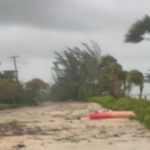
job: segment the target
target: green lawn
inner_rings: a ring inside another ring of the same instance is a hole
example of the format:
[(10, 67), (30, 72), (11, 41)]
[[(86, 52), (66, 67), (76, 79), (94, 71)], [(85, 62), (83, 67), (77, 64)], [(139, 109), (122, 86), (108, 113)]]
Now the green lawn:
[(145, 127), (149, 128), (150, 130), (150, 102), (148, 101), (147, 101), (140, 99), (135, 99), (127, 97), (116, 99), (112, 98), (114, 97), (106, 96), (96, 96), (98, 97), (93, 97), (89, 99), (90, 101), (99, 103), (100, 104), (104, 107), (109, 109), (116, 110), (130, 110), (135, 112), (137, 116), (136, 119), (145, 125)]

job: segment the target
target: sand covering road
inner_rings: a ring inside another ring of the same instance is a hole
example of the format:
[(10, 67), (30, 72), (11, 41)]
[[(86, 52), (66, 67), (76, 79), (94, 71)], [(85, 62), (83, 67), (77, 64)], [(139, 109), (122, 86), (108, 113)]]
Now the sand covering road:
[(97, 150), (101, 149), (106, 150), (128, 150), (150, 150), (150, 131), (144, 128), (141, 124), (134, 120), (122, 119), (116, 119), (94, 120), (90, 120), (87, 116), (97, 110), (107, 111), (99, 105), (94, 103), (67, 102), (65, 103), (46, 103), (45, 105), (36, 107), (28, 107), (16, 109), (6, 110), (0, 112), (0, 150), (64, 150)]

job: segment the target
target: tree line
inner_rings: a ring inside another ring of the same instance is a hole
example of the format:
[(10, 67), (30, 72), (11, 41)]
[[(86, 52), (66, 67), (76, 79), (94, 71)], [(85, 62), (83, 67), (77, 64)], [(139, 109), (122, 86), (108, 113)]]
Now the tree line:
[(144, 85), (144, 77), (142, 73), (138, 70), (134, 70), (128, 71), (123, 69), (122, 65), (118, 63), (117, 59), (110, 55), (101, 55), (101, 51), (99, 45), (92, 41), (91, 46), (85, 43), (82, 43), (82, 48), (76, 47), (68, 48), (61, 53), (55, 53), (55, 60), (53, 64), (54, 76), (54, 83), (51, 88), (51, 95), (52, 99), (61, 100), (71, 99), (74, 100), (84, 100), (90, 96), (101, 95), (110, 95), (116, 98), (127, 95), (130, 91), (133, 85), (139, 86), (139, 96), (141, 99)]
[(139, 97), (142, 98), (142, 93), (144, 86), (144, 77), (142, 73), (138, 70), (134, 70), (128, 71), (123, 69), (122, 65), (111, 55), (102, 55), (101, 50), (99, 46), (96, 42), (91, 42), (91, 44), (83, 43), (82, 42), (81, 47), (68, 48), (62, 52), (58, 53), (57, 51), (55, 54), (55, 59), (53, 63), (53, 67), (54, 81), (52, 86), (40, 79), (33, 79), (25, 83), (20, 82), (16, 82), (15, 76), (15, 72), (10, 70), (6, 71), (0, 72), (0, 104), (11, 104), (12, 106), (21, 105), (34, 105), (46, 100), (86, 100), (88, 97), (100, 95), (110, 95), (116, 98), (123, 96), (129, 95), (131, 90), (134, 85), (139, 87)]
[(41, 100), (47, 100), (48, 98), (47, 90), (49, 89), (49, 84), (45, 82), (40, 79), (33, 79), (25, 83), (19, 82), (17, 82), (15, 76), (14, 71), (8, 70), (9, 71), (0, 72), (0, 109), (5, 108), (22, 106), (27, 105), (34, 105), (38, 104)]
[[(144, 75), (137, 69), (129, 71), (124, 70), (122, 67), (114, 57), (110, 55), (106, 55), (102, 56), (97, 54), (100, 54), (100, 49), (97, 43), (93, 42), (91, 48), (87, 43), (82, 43), (83, 48), (81, 49), (77, 47), (71, 48), (67, 48), (62, 54), (56, 53), (56, 56), (53, 69), (55, 73), (55, 81), (51, 88), (51, 94), (54, 99), (85, 99), (89, 96), (102, 95), (106, 95), (104, 94), (110, 95), (114, 97), (124, 96), (128, 94), (128, 96), (133, 84), (139, 87), (139, 98), (143, 97), (142, 96), (142, 92), (144, 87), (144, 81), (149, 83), (150, 79), (150, 73), (147, 74), (144, 79)], [(125, 36), (125, 42), (139, 43), (144, 40), (150, 41), (150, 19), (149, 15), (145, 15), (142, 19), (139, 19), (132, 24)]]

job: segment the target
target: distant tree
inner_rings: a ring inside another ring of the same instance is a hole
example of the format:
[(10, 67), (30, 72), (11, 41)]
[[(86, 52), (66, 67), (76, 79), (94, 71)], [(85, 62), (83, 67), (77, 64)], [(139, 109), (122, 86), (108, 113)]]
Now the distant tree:
[(6, 70), (2, 72), (0, 72), (0, 79), (7, 79), (13, 81), (15, 81), (15, 71), (11, 70)]
[(92, 42), (92, 46), (87, 45), (86, 43), (82, 43), (83, 49), (81, 49), (77, 47), (72, 48), (68, 48), (62, 53), (56, 53), (56, 55), (53, 68), (54, 69), (55, 77), (55, 82), (53, 86), (51, 88), (51, 93), (52, 97), (55, 97), (55, 99), (64, 99), (62, 100), (71, 99), (85, 99), (90, 96), (96, 95), (100, 95), (106, 93), (107, 93), (115, 97), (118, 97), (121, 93), (122, 80), (120, 77), (121, 72), (123, 71), (121, 66), (114, 57), (110, 55), (102, 56), (101, 57), (100, 49), (98, 45)]
[(129, 72), (125, 70), (123, 70), (119, 75), (119, 77), (122, 83), (123, 91), (123, 96), (124, 94), (125, 96), (127, 91), (129, 94), (130, 86), (128, 84), (128, 78)]
[(55, 73), (55, 82), (51, 90), (53, 97), (57, 97), (54, 99), (65, 99), (63, 100), (70, 99), (83, 99), (94, 94), (96, 91), (96, 87), (98, 83), (98, 79), (100, 75), (99, 72), (99, 67), (101, 60), (100, 48), (99, 47), (95, 42), (92, 42), (92, 46), (91, 47), (85, 43), (82, 43), (83, 49), (81, 49), (77, 47), (72, 48), (68, 48), (62, 53), (61, 54), (56, 52), (56, 55), (53, 68)]
[(150, 38), (148, 37), (144, 37), (147, 33), (149, 36), (150, 32), (150, 18), (147, 14), (143, 19), (139, 20), (138, 20), (134, 23), (132, 25), (127, 33), (125, 37), (125, 42), (131, 42), (136, 43), (140, 42), (144, 40), (150, 40)]
[(142, 96), (142, 94), (144, 86), (144, 77), (142, 73), (143, 72), (141, 72), (137, 70), (131, 70), (129, 73), (128, 77), (128, 81), (130, 85), (133, 84), (137, 86), (139, 86), (139, 92), (140, 90), (139, 97), (140, 99)]
[(67, 99), (82, 100), (80, 99), (86, 100), (87, 97), (98, 95), (103, 95), (105, 94), (110, 95), (116, 98), (120, 96), (125, 95), (129, 92), (132, 84), (139, 86), (140, 92), (139, 96), (142, 97), (143, 83), (144, 79), (143, 75), (140, 71), (136, 70), (132, 70), (131, 72), (125, 71), (115, 58), (111, 55), (107, 55), (101, 56), (100, 49), (98, 45), (92, 42), (92, 47), (85, 43), (82, 43), (83, 49), (76, 47), (72, 48), (68, 48), (61, 53), (56, 53), (55, 60), (53, 64), (54, 76), (54, 83), (51, 87), (51, 98), (57, 100), (69, 100)]
[(45, 89), (49, 86), (48, 83), (47, 83), (40, 79), (36, 78), (37, 79), (32, 79), (32, 80), (27, 82), (26, 84), (26, 88), (30, 90), (37, 91), (42, 90), (40, 89)]
[(19, 85), (14, 81), (6, 79), (0, 79), (0, 103), (5, 103), (13, 105), (16, 105), (27, 104), (27, 99), (25, 91), (21, 85), (17, 86)]
[(101, 80), (99, 80), (102, 90), (102, 92), (109, 92), (112, 96), (117, 97), (121, 94), (121, 74), (123, 70), (122, 71), (122, 67), (113, 56), (109, 55), (105, 55), (107, 56), (103, 56), (102, 59), (100, 66), (101, 74)]
[(33, 79), (27, 82), (26, 85), (26, 89), (27, 93), (31, 100), (34, 100), (38, 102), (39, 100), (40, 102), (40, 94), (41, 90), (45, 90), (49, 88), (49, 84), (40, 79), (36, 78), (37, 79)]

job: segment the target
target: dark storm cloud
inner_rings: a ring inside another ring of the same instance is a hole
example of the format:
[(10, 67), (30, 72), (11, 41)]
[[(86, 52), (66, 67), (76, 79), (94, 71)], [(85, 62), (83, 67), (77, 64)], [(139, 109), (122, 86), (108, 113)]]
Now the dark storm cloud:
[(51, 19), (51, 16), (49, 16), (49, 12), (51, 14), (50, 12), (54, 10), (51, 9), (54, 8), (55, 4), (55, 1), (52, 2), (47, 0), (43, 3), (43, 1), (39, 0), (0, 0), (0, 22), (4, 24), (19, 24), (30, 25), (34, 25), (49, 24)]
[[(94, 0), (91, 2), (88, 0), (76, 0), (78, 1), (72, 0), (0, 0), (0, 24), (7, 25), (20, 25), (31, 26), (50, 29), (67, 30), (77, 30), (81, 31), (94, 30), (105, 30), (113, 27), (117, 29), (118, 27), (125, 26), (128, 19), (128, 16), (123, 13), (119, 5), (119, 1), (110, 1), (109, 3), (101, 0)], [(130, 8), (128, 13), (129, 13), (133, 10), (130, 10)], [(118, 21), (120, 21), (120, 24), (118, 24)], [(121, 17), (121, 13), (123, 14)]]
[(0, 23), (6, 25), (4, 24), (8, 24), (8, 25), (12, 24), (17, 25), (15, 24), (34, 26), (45, 28), (68, 28), (66, 29), (75, 28), (81, 28), (84, 26), (80, 20), (79, 18), (80, 18), (78, 11), (75, 5), (73, 4), (68, 0), (0, 0)]

